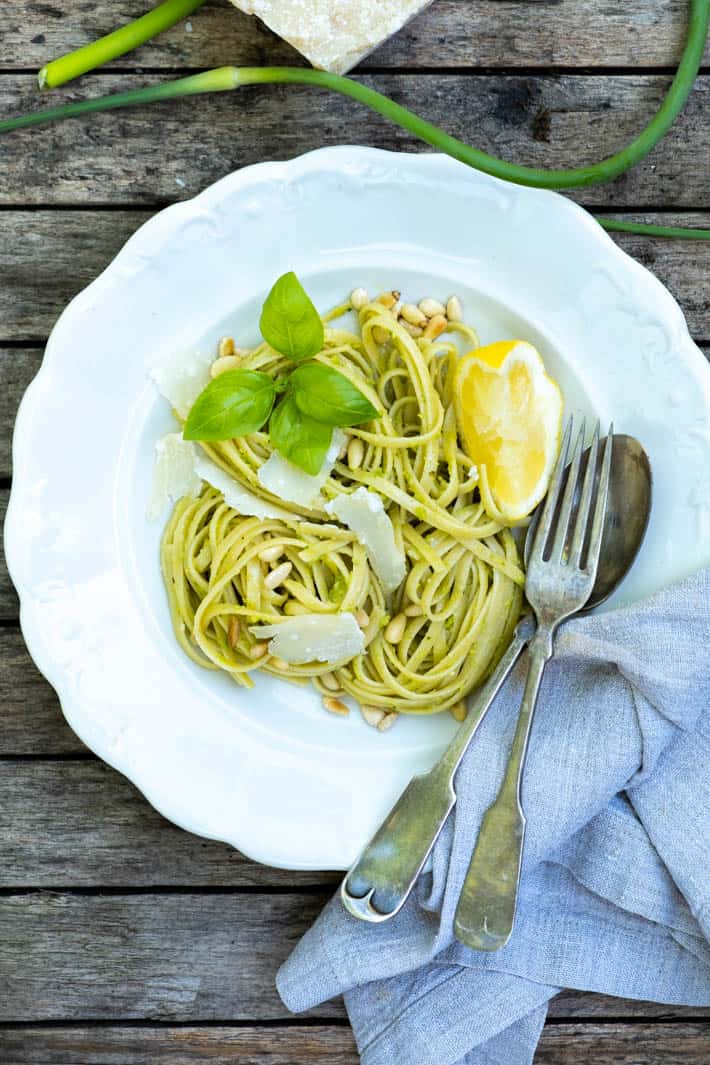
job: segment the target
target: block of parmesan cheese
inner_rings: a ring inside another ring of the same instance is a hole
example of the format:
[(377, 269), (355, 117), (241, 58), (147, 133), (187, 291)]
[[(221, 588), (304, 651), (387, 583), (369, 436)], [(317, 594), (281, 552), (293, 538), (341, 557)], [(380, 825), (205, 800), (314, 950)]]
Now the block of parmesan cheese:
[(432, 0), (231, 0), (234, 4), (244, 12), (258, 16), (267, 26), (303, 54), (314, 67), (341, 74), (352, 68), (361, 59), (398, 30), (415, 15), (429, 5)]

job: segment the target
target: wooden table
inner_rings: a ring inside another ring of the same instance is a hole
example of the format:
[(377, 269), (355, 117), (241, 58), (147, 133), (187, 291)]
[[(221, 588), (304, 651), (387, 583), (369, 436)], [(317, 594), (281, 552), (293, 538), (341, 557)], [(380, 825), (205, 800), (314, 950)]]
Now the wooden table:
[[(5, 571), (0, 574), (0, 840), (0, 1061), (5, 1065), (186, 1065), (201, 1061), (350, 1065), (358, 1059), (341, 1003), (331, 1003), (299, 1019), (288, 1015), (274, 991), (274, 970), (318, 912), (339, 877), (330, 873), (288, 873), (252, 864), (227, 847), (187, 835), (161, 819), (127, 781), (93, 757), (64, 724), (55, 695), (33, 667), (18, 630), (18, 602)], [(11, 475), (10, 435), (17, 402), (39, 365), (47, 333), (64, 304), (103, 268), (138, 226), (161, 206), (197, 193), (212, 181), (245, 164), (341, 142), (423, 151), (423, 145), (350, 102), (299, 88), (274, 88), (102, 116), (0, 138), (0, 469), (3, 509)], [(667, 85), (685, 30), (687, 0), (640, 0), (605, 6), (594, 0), (440, 0), (363, 64), (358, 76), (480, 146), (519, 161), (558, 166), (600, 158), (641, 128)], [(701, 1065), (710, 1061), (709, 1010), (683, 1009), (568, 992), (554, 999), (536, 1061), (541, 1065), (614, 1062), (619, 1065)], [(710, 226), (710, 66), (699, 80), (682, 119), (650, 158), (614, 184), (574, 196), (588, 207), (639, 219)], [(71, 98), (114, 91), (212, 65), (298, 62), (290, 48), (221, 0), (210, 0), (204, 10), (142, 50), (58, 96)], [(96, 0), (87, 4), (5, 0), (0, 17), (0, 115), (19, 113), (38, 105), (33, 73), (46, 59), (93, 38), (143, 10), (147, 0)], [(660, 277), (677, 296), (698, 342), (710, 342), (710, 246), (627, 237), (619, 243)]]

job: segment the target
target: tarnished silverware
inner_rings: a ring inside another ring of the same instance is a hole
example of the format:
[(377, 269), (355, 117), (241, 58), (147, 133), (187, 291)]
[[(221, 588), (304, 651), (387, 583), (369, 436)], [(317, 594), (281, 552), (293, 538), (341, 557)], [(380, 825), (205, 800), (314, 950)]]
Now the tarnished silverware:
[(455, 934), (463, 943), (476, 949), (490, 951), (501, 948), (508, 940), (513, 930), (526, 823), (521, 797), (521, 785), (533, 717), (545, 665), (553, 653), (553, 638), (560, 623), (585, 606), (596, 581), (607, 502), (612, 451), (612, 430), (604, 441), (601, 464), (598, 463), (599, 425), (595, 430), (593, 442), (583, 463), (584, 423), (578, 433), (569, 468), (565, 470), (573, 431), (572, 421), (567, 424), (558, 461), (535, 533), (527, 563), (525, 593), (537, 620), (537, 629), (529, 644), (528, 675), (508, 765), (498, 796), (486, 812), (460, 897), (455, 917)]

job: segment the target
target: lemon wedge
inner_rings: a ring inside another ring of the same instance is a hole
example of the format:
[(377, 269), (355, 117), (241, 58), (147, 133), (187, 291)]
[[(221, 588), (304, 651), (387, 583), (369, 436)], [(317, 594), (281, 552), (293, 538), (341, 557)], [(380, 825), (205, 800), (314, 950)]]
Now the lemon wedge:
[(506, 340), (476, 349), (462, 357), (457, 366), (454, 382), (454, 392), (459, 430), (466, 451), (479, 468), (485, 467), (484, 481), (498, 510), (504, 519), (511, 522), (521, 520), (529, 514), (545, 495), (559, 450), (563, 409), (563, 399), (559, 386), (547, 373), (541, 355), (533, 345), (523, 340)]

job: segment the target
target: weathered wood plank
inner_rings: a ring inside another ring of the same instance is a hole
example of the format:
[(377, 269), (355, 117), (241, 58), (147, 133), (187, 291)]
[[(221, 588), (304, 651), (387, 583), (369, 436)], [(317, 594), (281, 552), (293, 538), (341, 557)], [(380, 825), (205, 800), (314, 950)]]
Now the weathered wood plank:
[[(0, 211), (0, 275), (4, 281), (0, 288), (0, 340), (30, 340), (45, 337), (65, 304), (104, 268), (126, 240), (149, 216), (149, 212), (126, 210), (103, 212), (83, 210), (57, 212), (44, 210), (20, 211)], [(710, 339), (710, 243), (695, 244), (678, 241), (620, 236), (617, 242), (632, 254), (644, 260), (673, 292), (686, 313), (691, 331), (699, 338)], [(637, 215), (638, 220), (707, 227), (710, 223), (710, 213), (655, 214)]]
[[(278, 1020), (288, 1016), (275, 991), (274, 976), (277, 968), (319, 912), (327, 896), (320, 894), (220, 894), (78, 895), (40, 893), (0, 897), (0, 971), (14, 974), (0, 999), (0, 1022), (51, 1020), (144, 1019), (185, 1022)], [(646, 1006), (607, 999), (614, 1016), (638, 1015)], [(702, 1016), (703, 1010), (686, 1010), (649, 1004), (650, 1015)], [(343, 1017), (341, 1002), (319, 1006), (312, 1016)], [(554, 1007), (556, 1017), (565, 1009), (562, 995)]]
[(132, 233), (150, 216), (150, 212), (100, 212), (85, 210), (59, 212), (39, 211), (0, 212), (0, 274), (3, 283), (0, 287), (0, 340), (45, 340), (58, 315), (70, 299), (90, 283), (111, 260)]
[[(0, 477), (10, 476), (12, 468), (12, 436), (16, 414), (22, 395), (39, 368), (42, 356), (42, 349), (4, 349), (0, 346)], [(0, 525), (4, 519), (4, 509), (0, 509)], [(3, 598), (0, 590), (0, 604)], [(3, 579), (0, 575), (0, 587)]]
[[(262, 889), (292, 887), (295, 894), (305, 885), (327, 885), (307, 904), (311, 913), (317, 912), (340, 880), (340, 873), (282, 871), (252, 863), (230, 847), (185, 833), (164, 820), (122, 776), (100, 762), (4, 762), (0, 774), (0, 837), (3, 841), (3, 859), (0, 865), (0, 887), (6, 890), (55, 887), (118, 889), (126, 885), (145, 887), (234, 888), (254, 886)], [(687, 1010), (656, 1004), (631, 1002), (568, 991), (553, 1001), (550, 1014), (559, 1018), (641, 1016), (710, 1015), (710, 1011)], [(262, 935), (260, 950), (277, 965), (279, 926)], [(124, 911), (118, 897), (110, 920), (119, 929), (133, 911)], [(263, 983), (262, 992), (268, 997), (271, 973), (267, 964), (252, 976)], [(260, 896), (251, 896), (257, 914), (266, 905)], [(173, 940), (172, 947), (178, 955), (185, 946)], [(51, 924), (52, 912), (48, 905), (47, 919)], [(236, 905), (231, 895), (225, 905)], [(294, 898), (294, 911), (298, 911), (298, 898)], [(99, 945), (104, 935), (98, 930)], [(105, 944), (97, 949), (112, 950)]]
[(710, 1048), (710, 1026), (701, 1023), (676, 1025), (639, 1024), (619, 1025), (562, 1025), (548, 1026), (544, 1029), (535, 1059), (535, 1065), (569, 1065), (574, 1062), (602, 1065), (707, 1065)]
[[(0, 546), (0, 620), (17, 620), (19, 612), (19, 607), (17, 595), (10, 579), (4, 553), (4, 546)], [(9, 494), (9, 490), (0, 488), (0, 531), (4, 526)]]
[[(221, 1026), (206, 1028), (195, 1027), (167, 1028), (74, 1027), (47, 1030), (40, 1028), (11, 1028), (0, 1031), (0, 1052), (6, 1065), (126, 1065), (189, 1065), (209, 1061), (211, 1065), (278, 1065), (315, 1065), (322, 1062), (332, 1065), (356, 1065), (359, 1060), (350, 1028), (339, 1025), (232, 1028)], [(548, 1026), (543, 1032), (534, 1065), (568, 1065), (572, 1062), (591, 1062), (600, 1065), (707, 1065), (709, 1033), (707, 1025), (701, 1024), (634, 1024), (630, 1025), (598, 1024)]]
[[(528, 0), (439, 0), (369, 57), (362, 66), (381, 67), (465, 67), (670, 65), (678, 60), (685, 32), (688, 4), (683, 0), (648, 0), (636, 5), (600, 5), (593, 0), (557, 0), (553, 8)], [(197, 66), (290, 64), (303, 61), (291, 48), (268, 31), (259, 21), (232, 9), (225, 0), (209, 3), (190, 19), (191, 32), (182, 24), (113, 65), (165, 68)], [(66, 51), (87, 43), (146, 10), (143, 0), (100, 1), (76, 6), (68, 0), (55, 0), (50, 4), (24, 0), (7, 0), (3, 6), (3, 46), (0, 69), (33, 68)]]
[(0, 633), (0, 704), (2, 708), (0, 715), (0, 756), (15, 755), (73, 755), (87, 751), (65, 722), (55, 693), (33, 664), (20, 633), (15, 629), (1, 628)]
[[(47, 128), (17, 131), (2, 138), (3, 171), (0, 204), (151, 204), (185, 198), (238, 167), (272, 158), (291, 157), (313, 148), (348, 142), (409, 151), (430, 150), (421, 141), (343, 96), (296, 86), (272, 86), (185, 100), (85, 118)], [(535, 166), (564, 168), (596, 162), (633, 139), (657, 107), (669, 83), (666, 76), (496, 76), (382, 74), (363, 79), (459, 137), (494, 155)], [(710, 157), (710, 77), (700, 77), (684, 113), (649, 159), (610, 185), (587, 189), (573, 195), (581, 202), (594, 206), (704, 208), (710, 205), (710, 188), (699, 160)], [(10, 75), (0, 78), (0, 114), (14, 114), (47, 106), (28, 75)], [(125, 89), (130, 78), (106, 75), (89, 79), (65, 95), (72, 98)]]
[(173, 885), (208, 886), (272, 886), (338, 883), (339, 874), (286, 872), (255, 864), (228, 845), (202, 839), (175, 827), (156, 812), (126, 778), (99, 761), (19, 762), (4, 762), (0, 776), (0, 838), (3, 842), (0, 869), (0, 887), (95, 886), (103, 887)]

